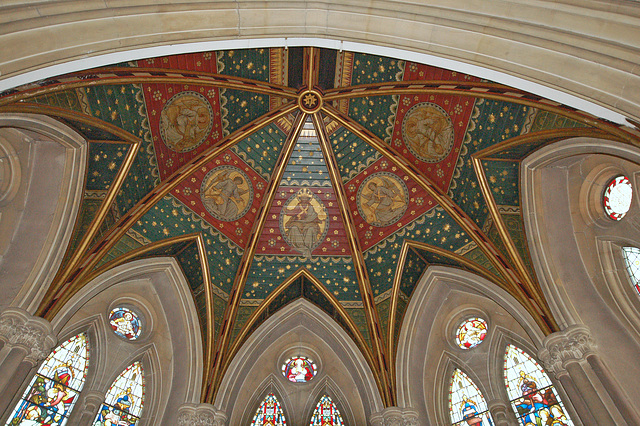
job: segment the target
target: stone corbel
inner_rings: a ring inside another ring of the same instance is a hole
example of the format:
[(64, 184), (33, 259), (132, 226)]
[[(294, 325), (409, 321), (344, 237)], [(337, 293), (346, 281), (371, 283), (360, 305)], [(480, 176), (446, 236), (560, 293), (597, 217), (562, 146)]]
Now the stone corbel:
[(7, 349), (19, 348), (23, 349), (26, 353), (24, 360), (34, 365), (36, 365), (48, 356), (57, 341), (51, 325), (48, 321), (40, 317), (33, 316), (23, 309), (17, 308), (7, 308), (0, 316), (0, 338)]
[(225, 413), (215, 409), (211, 404), (192, 404), (188, 403), (181, 406), (178, 411), (178, 426), (225, 426), (227, 421), (227, 417)]
[(544, 347), (539, 352), (539, 357), (542, 361), (546, 370), (552, 373), (558, 378), (563, 375), (568, 374), (566, 369), (567, 363), (585, 361), (588, 356), (596, 354), (597, 348), (594, 340), (591, 335), (590, 331), (585, 325), (572, 325), (561, 331), (553, 333), (546, 337), (543, 342)]
[(418, 426), (419, 417), (418, 412), (410, 408), (388, 407), (380, 412), (371, 415), (370, 420), (371, 426)]

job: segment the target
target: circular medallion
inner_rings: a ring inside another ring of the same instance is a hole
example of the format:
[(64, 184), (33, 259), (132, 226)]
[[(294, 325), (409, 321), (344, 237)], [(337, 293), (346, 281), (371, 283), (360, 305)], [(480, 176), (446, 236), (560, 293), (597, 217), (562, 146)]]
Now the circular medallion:
[(253, 201), (253, 188), (247, 175), (237, 167), (224, 165), (214, 168), (203, 179), (200, 191), (200, 196), (203, 203), (208, 212), (217, 219), (222, 221), (229, 222), (234, 221), (244, 216), (250, 207)]
[(160, 132), (162, 139), (167, 147), (176, 152), (187, 152), (192, 150), (199, 146), (208, 137), (213, 125), (213, 110), (208, 100), (202, 95), (196, 92), (190, 91), (186, 91), (177, 94), (170, 99), (165, 105), (162, 110), (160, 120)]
[(311, 257), (312, 251), (320, 245), (324, 239), (328, 231), (328, 218), (326, 208), (320, 199), (307, 188), (302, 188), (287, 200), (280, 214), (280, 230), (286, 242), (293, 248), (298, 251), (305, 257)]
[(299, 107), (305, 112), (308, 113), (313, 113), (318, 111), (322, 106), (322, 99), (321, 95), (318, 91), (314, 90), (306, 90), (299, 95), (298, 102)]
[(109, 318), (109, 322), (115, 334), (128, 340), (135, 340), (140, 336), (142, 329), (139, 316), (133, 311), (124, 307), (115, 307), (110, 313)]
[(623, 218), (630, 208), (631, 204), (633, 191), (631, 183), (626, 176), (621, 175), (613, 179), (607, 186), (603, 195), (603, 203), (606, 214), (612, 219), (617, 221)]
[(282, 374), (290, 381), (296, 383), (305, 383), (312, 379), (317, 373), (317, 368), (315, 363), (309, 358), (302, 356), (287, 359), (282, 366)]
[(393, 224), (401, 218), (407, 209), (409, 196), (407, 188), (403, 181), (395, 174), (387, 172), (379, 172), (371, 175), (364, 180), (359, 188), (357, 196), (357, 204), (360, 215), (364, 218), (367, 223), (377, 227), (385, 227)]
[(410, 108), (403, 119), (402, 128), (402, 133), (404, 141), (406, 145), (415, 157), (425, 162), (432, 163), (438, 162), (445, 158), (450, 152), (453, 146), (454, 138), (454, 131), (452, 120), (444, 109), (438, 105), (433, 103), (426, 102), (417, 104)]
[(476, 317), (472, 318), (469, 318), (462, 322), (458, 328), (456, 334), (456, 344), (463, 349), (470, 349), (482, 343), (487, 334), (487, 322), (483, 319)]

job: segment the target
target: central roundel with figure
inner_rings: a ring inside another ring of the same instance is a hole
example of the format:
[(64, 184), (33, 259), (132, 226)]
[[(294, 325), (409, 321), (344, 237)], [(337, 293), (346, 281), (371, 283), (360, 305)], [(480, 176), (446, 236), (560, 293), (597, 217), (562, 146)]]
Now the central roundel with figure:
[(203, 179), (200, 191), (200, 197), (207, 211), (218, 220), (229, 222), (234, 221), (244, 216), (249, 209), (253, 201), (253, 188), (249, 178), (242, 170), (236, 167), (224, 165), (212, 169)]
[(114, 333), (120, 337), (129, 340), (135, 340), (139, 338), (142, 331), (142, 327), (140, 319), (136, 312), (126, 307), (116, 307), (109, 313), (109, 322)]
[(357, 198), (357, 204), (360, 215), (368, 224), (378, 227), (383, 227), (391, 225), (397, 222), (404, 214), (407, 208), (409, 199), (407, 187), (404, 183), (397, 175), (387, 172), (379, 172), (371, 175), (363, 181), (358, 191)]
[(285, 240), (291, 247), (299, 252), (306, 258), (310, 258), (314, 249), (320, 245), (326, 236), (328, 229), (328, 222), (329, 220), (325, 206), (317, 195), (313, 194), (312, 190), (308, 188), (302, 188), (289, 198), (282, 209), (280, 215), (280, 230)]
[(296, 383), (305, 383), (311, 380), (317, 373), (317, 366), (310, 358), (303, 356), (297, 356), (286, 360), (282, 366), (282, 374), (290, 381)]
[(166, 103), (161, 112), (160, 121), (160, 134), (163, 141), (167, 147), (176, 152), (187, 152), (192, 150), (199, 146), (208, 137), (213, 125), (213, 110), (208, 100), (202, 95), (196, 92), (190, 91), (185, 91), (175, 95)]
[(415, 105), (409, 109), (404, 118), (402, 124), (402, 133), (404, 142), (414, 156), (425, 162), (432, 163), (436, 163), (444, 159), (451, 151), (454, 141), (454, 129), (452, 121), (448, 114), (443, 108), (436, 104), (428, 102), (424, 102)]

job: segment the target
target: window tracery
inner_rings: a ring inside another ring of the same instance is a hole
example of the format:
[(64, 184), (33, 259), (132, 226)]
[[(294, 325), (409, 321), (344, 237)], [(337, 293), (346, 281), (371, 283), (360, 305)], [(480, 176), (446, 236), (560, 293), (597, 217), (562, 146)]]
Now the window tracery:
[(541, 425), (551, 424), (559, 426), (569, 426), (573, 424), (555, 388), (547, 375), (537, 362), (529, 355), (521, 349), (513, 345), (508, 345), (505, 354), (504, 374), (507, 391), (513, 409), (520, 423), (525, 426), (543, 424)]
[(332, 399), (327, 395), (323, 395), (320, 399), (315, 409), (311, 419), (310, 426), (343, 426), (344, 423), (339, 411)]
[(61, 426), (65, 424), (73, 408), (84, 385), (88, 364), (88, 339), (85, 332), (72, 337), (54, 349), (39, 368), (7, 422), (7, 425), (34, 425)]
[(624, 217), (629, 210), (631, 205), (633, 189), (630, 181), (625, 175), (620, 175), (611, 180), (606, 187), (603, 196), (603, 203), (606, 214), (613, 220), (619, 221)]
[(450, 383), (449, 400), (449, 408), (451, 421), (453, 425), (474, 425), (478, 426), (485, 425), (493, 425), (486, 401), (479, 389), (471, 379), (461, 370), (456, 368), (453, 373)]
[(637, 293), (640, 295), (640, 249), (630, 246), (626, 246), (622, 248), (623, 258), (624, 258), (626, 269), (629, 276)]
[(286, 426), (286, 422), (284, 414), (276, 395), (270, 392), (264, 399), (260, 405), (252, 421), (251, 426)]
[(144, 376), (144, 372), (140, 362), (136, 361), (125, 369), (116, 379), (111, 386), (101, 407), (94, 421), (94, 426), (108, 426), (112, 425), (133, 426), (138, 423), (143, 408), (145, 391)]

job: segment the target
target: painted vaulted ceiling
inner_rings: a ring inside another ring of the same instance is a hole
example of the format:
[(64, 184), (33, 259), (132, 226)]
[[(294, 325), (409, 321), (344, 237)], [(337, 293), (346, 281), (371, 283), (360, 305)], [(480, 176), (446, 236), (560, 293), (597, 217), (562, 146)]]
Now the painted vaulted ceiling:
[(411, 62), (350, 52), (313, 48), (276, 48), (196, 53), (142, 60), (61, 76), (1, 94), (0, 111), (47, 114), (73, 128), (90, 142), (85, 187), (74, 233), (61, 266), (37, 313), (51, 319), (72, 295), (104, 271), (134, 260), (158, 256), (174, 257), (189, 283), (199, 315), (205, 349), (205, 400), (212, 402), (225, 370), (244, 341), (269, 316), (297, 298), (305, 298), (335, 319), (355, 341), (371, 366), (386, 404), (393, 405), (396, 396), (393, 369), (399, 330), (414, 288), (430, 265), (443, 265), (470, 271), (498, 285), (519, 300), (546, 333), (558, 330), (533, 271), (521, 212), (520, 169), (523, 158), (541, 147), (569, 137), (590, 136), (634, 143), (632, 135), (616, 125), (531, 94), (463, 74)]

